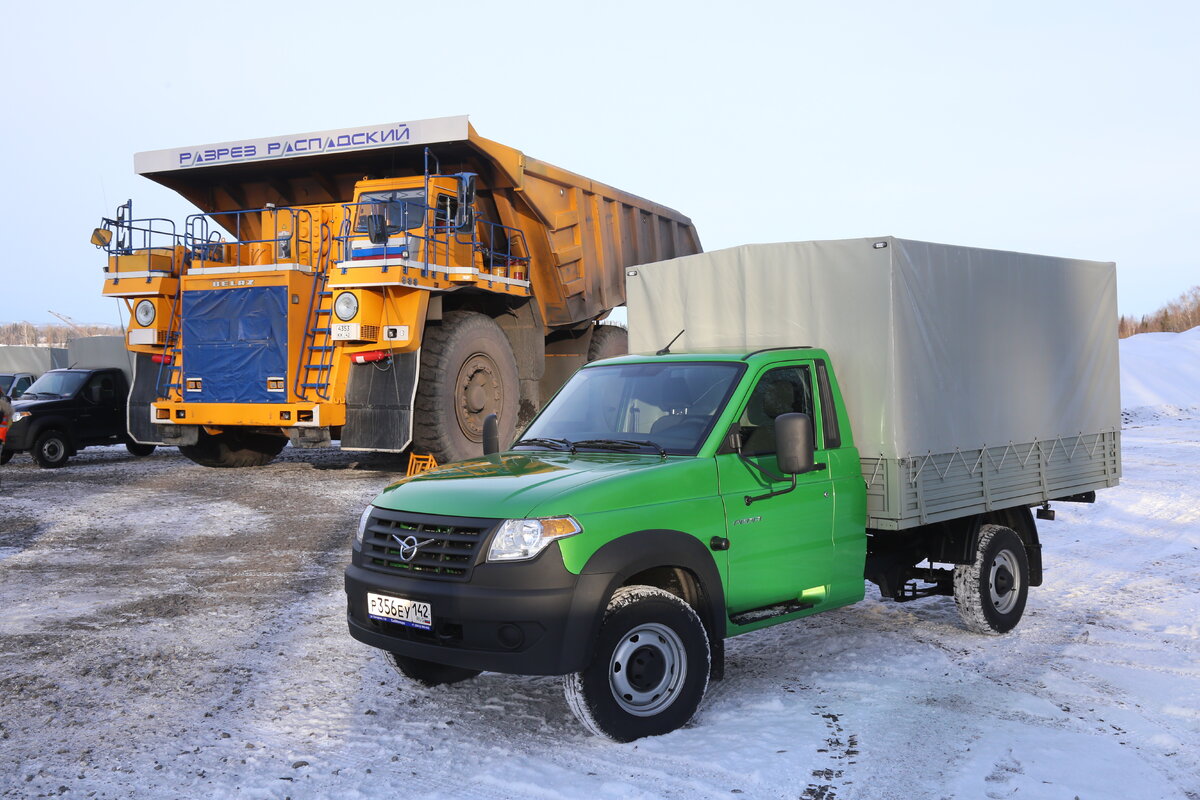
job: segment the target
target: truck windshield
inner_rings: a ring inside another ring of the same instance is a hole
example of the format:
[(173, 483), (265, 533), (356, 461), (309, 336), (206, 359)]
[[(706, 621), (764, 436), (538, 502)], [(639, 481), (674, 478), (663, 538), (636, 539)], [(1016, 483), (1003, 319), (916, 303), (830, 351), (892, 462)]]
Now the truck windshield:
[(73, 395), (87, 378), (89, 373), (85, 372), (47, 372), (37, 379), (26, 392), (27, 396), (35, 395), (63, 397)]
[(668, 362), (587, 367), (576, 373), (522, 435), (515, 449), (638, 451), (694, 455), (707, 436), (744, 366), (730, 363)]
[(8, 395), (15, 380), (15, 375), (11, 374), (0, 374), (0, 394)]
[(425, 223), (426, 204), (424, 189), (406, 189), (364, 193), (360, 196), (354, 232), (367, 233), (366, 216), (373, 214), (383, 214), (388, 231), (390, 235), (420, 227)]

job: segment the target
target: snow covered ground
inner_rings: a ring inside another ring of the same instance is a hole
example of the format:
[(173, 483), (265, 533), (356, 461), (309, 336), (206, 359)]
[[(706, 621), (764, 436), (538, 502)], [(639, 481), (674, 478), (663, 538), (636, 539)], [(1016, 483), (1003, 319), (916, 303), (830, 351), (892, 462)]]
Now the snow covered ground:
[(205, 470), (168, 450), (139, 461), (117, 447), (84, 451), (63, 470), (39, 470), (23, 455), (0, 469), (0, 790), (4, 797), (675, 798), (1172, 798), (1200, 800), (1200, 335), (1200, 328), (1186, 334), (1138, 336), (1123, 343), (1124, 478), (1093, 506), (1058, 505), (1058, 521), (1041, 523), (1047, 571), (1045, 585), (1032, 591), (1023, 624), (1006, 637), (981, 637), (964, 630), (948, 597), (898, 605), (869, 598), (858, 605), (729, 641), (726, 679), (713, 685), (693, 724), (669, 735), (619, 746), (587, 735), (569, 713), (557, 679), (486, 674), (458, 686), (424, 689), (401, 684), (377, 652), (350, 639), (345, 628), (341, 576), (354, 523), (363, 504), (394, 476), (387, 462), (332, 450), (284, 456), (261, 471)]

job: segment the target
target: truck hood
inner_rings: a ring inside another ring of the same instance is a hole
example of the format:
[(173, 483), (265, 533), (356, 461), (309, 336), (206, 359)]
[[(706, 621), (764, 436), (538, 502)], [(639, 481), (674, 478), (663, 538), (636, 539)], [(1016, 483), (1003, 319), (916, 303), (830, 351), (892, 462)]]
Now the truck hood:
[(488, 518), (523, 518), (583, 513), (645, 502), (648, 487), (656, 501), (670, 500), (673, 494), (696, 489), (681, 473), (703, 468), (710, 459), (601, 453), (507, 453), (456, 463), (395, 482), (374, 499), (373, 505), (387, 509), (442, 515)]
[(21, 411), (32, 413), (37, 412), (45, 412), (72, 406), (74, 402), (74, 397), (50, 397), (26, 400), (20, 399), (12, 401), (14, 412)]

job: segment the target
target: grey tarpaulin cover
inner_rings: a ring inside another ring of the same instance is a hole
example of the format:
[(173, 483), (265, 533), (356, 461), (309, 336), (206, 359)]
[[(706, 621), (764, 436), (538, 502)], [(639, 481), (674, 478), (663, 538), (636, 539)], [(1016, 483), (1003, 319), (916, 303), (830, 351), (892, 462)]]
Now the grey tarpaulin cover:
[(630, 268), (626, 280), (631, 353), (653, 353), (685, 329), (671, 352), (717, 348), (820, 347), (829, 351), (850, 415), (857, 447), (864, 456), (899, 458), (1120, 430), (1115, 264), (877, 237), (862, 239), (749, 245)]

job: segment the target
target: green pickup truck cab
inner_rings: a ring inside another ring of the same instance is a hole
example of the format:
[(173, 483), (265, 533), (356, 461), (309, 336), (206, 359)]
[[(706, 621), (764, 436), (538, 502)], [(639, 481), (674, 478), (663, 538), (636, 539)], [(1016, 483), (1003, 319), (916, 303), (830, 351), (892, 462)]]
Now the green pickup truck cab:
[[(720, 253), (677, 259), (687, 268), (674, 277), (674, 261), (630, 270), (628, 284), (667, 269), (663, 284), (630, 291), (631, 355), (594, 362), (579, 370), (510, 446), (496, 452), (400, 480), (382, 492), (362, 515), (345, 577), (350, 634), (385, 652), (402, 675), (428, 685), (466, 680), (482, 671), (564, 676), (564, 693), (575, 715), (593, 732), (620, 741), (669, 732), (688, 722), (698, 707), (710, 679), (723, 676), (724, 639), (862, 600), (867, 579), (893, 601), (952, 595), (968, 629), (1001, 634), (1019, 623), (1030, 588), (1042, 583), (1042, 547), (1031, 507), (1048, 520), (1050, 500), (1092, 501), (1095, 489), (1115, 484), (1120, 470), (1116, 430), (1081, 428), (1048, 444), (1036, 438), (908, 454), (896, 449), (922, 446), (889, 433), (888, 425), (934, 437), (955, 424), (968, 433), (1037, 416), (1025, 410), (1006, 417), (1007, 398), (971, 404), (968, 390), (948, 392), (942, 403), (911, 402), (890, 370), (899, 364), (910, 378), (935, 357), (947, 381), (972, 376), (973, 337), (924, 325), (910, 334), (888, 314), (894, 346), (883, 369), (864, 368), (864, 351), (846, 347), (873, 324), (866, 318), (841, 317), (833, 339), (853, 364), (855, 405), (839, 382), (840, 357), (831, 349), (792, 346), (726, 348), (705, 346), (701, 330), (677, 354), (643, 314), (648, 307), (665, 326), (702, 326), (705, 320), (670, 319), (671, 309), (699, 306), (695, 301), (654, 306), (653, 297), (680, 297), (697, 267), (714, 262), (725, 278), (739, 266), (720, 262)], [(1058, 354), (1066, 345), (1045, 346), (1054, 358), (1105, 365), (1097, 379), (1106, 407), (1095, 419), (1105, 422), (1116, 354), (1114, 342)], [(868, 269), (876, 260), (885, 294), (892, 263), (883, 248), (855, 241), (836, 262), (851, 261), (863, 246)], [(802, 275), (804, 248), (755, 255)], [(1073, 397), (1088, 373), (1076, 370), (1061, 389)], [(723, 328), (750, 329), (752, 322), (721, 319)], [(1099, 425), (1080, 411), (1066, 424)], [(1036, 393), (1028, 383), (1013, 388), (1027, 400)], [(921, 355), (921, 342), (934, 342), (936, 355)], [(818, 262), (823, 280), (833, 267)], [(795, 318), (821, 318), (817, 309)], [(895, 253), (905, 243), (886, 239)], [(962, 368), (943, 369), (952, 357)]]

